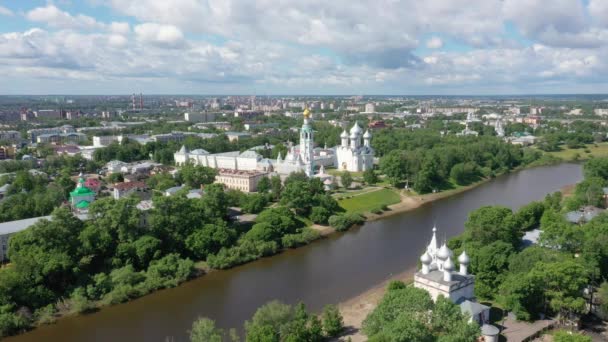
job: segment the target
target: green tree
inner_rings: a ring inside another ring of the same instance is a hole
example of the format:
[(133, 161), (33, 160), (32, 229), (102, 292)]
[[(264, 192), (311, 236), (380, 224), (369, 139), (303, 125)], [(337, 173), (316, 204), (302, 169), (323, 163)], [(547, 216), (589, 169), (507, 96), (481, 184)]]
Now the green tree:
[(477, 296), (484, 298), (493, 298), (499, 286), (505, 278), (508, 269), (510, 256), (515, 252), (513, 247), (509, 243), (502, 241), (496, 241), (490, 244), (480, 247), (474, 248), (470, 251), (471, 255), (471, 273), (476, 275), (475, 292)]
[(265, 177), (261, 179), (258, 184), (257, 189), (258, 192), (264, 194), (268, 193), (272, 188), (272, 185), (270, 179), (266, 177)]
[(475, 242), (484, 245), (490, 244), (496, 241), (503, 241), (517, 247), (521, 240), (523, 233), (517, 225), (517, 221), (514, 217), (511, 209), (499, 206), (485, 206), (469, 213), (469, 217), (465, 223), (465, 231), (464, 236), (465, 240)]
[(206, 318), (199, 318), (193, 322), (192, 327), (189, 333), (191, 342), (223, 342), (223, 332), (221, 329), (217, 328), (214, 321), (210, 319)]
[(351, 173), (347, 171), (343, 171), (341, 175), (341, 180), (342, 186), (346, 189), (350, 188), (351, 184), (352, 186), (353, 179)]
[(217, 174), (217, 170), (212, 168), (198, 165), (194, 165), (190, 163), (186, 163), (180, 170), (179, 175), (181, 178), (183, 183), (193, 188), (198, 188), (202, 185), (212, 184), (215, 180)]
[(277, 176), (273, 176), (270, 178), (271, 190), (271, 194), (275, 201), (279, 200), (280, 197), (282, 192), (283, 187), (282, 182), (280, 176), (276, 175)]
[(322, 315), (323, 330), (324, 330), (326, 335), (330, 337), (336, 337), (342, 332), (344, 328), (342, 315), (338, 309), (335, 305), (328, 305), (324, 307)]
[(367, 170), (363, 172), (363, 179), (365, 183), (369, 185), (373, 185), (377, 183), (378, 182), (378, 178), (376, 174), (373, 169), (367, 169)]
[(220, 220), (215, 223), (205, 224), (202, 228), (196, 229), (186, 238), (186, 246), (191, 255), (200, 260), (206, 259), (209, 254), (217, 253), (221, 248), (230, 246), (236, 238), (236, 232), (227, 226), (226, 222)]
[(401, 152), (397, 150), (395, 150), (380, 159), (380, 169), (382, 173), (386, 175), (391, 185), (396, 186), (406, 177), (408, 173), (406, 161)]

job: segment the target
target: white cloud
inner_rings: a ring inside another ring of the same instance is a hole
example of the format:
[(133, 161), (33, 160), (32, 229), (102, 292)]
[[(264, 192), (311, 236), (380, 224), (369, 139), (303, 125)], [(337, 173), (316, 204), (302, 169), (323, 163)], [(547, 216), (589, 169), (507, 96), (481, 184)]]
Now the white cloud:
[(130, 27), (129, 23), (123, 22), (112, 22), (109, 28), (110, 32), (117, 34), (126, 34), (130, 33)]
[(438, 37), (431, 37), (426, 43), (427, 48), (434, 49), (438, 49), (442, 47), (443, 47), (443, 41)]
[(593, 20), (597, 22), (600, 26), (608, 27), (608, 1), (604, 0), (590, 0), (588, 7), (589, 13)]
[(47, 7), (38, 7), (26, 13), (26, 18), (31, 21), (44, 23), (53, 28), (70, 29), (83, 29), (87, 30), (94, 29), (103, 28), (103, 24), (99, 23), (92, 17), (80, 14), (75, 16), (73, 16), (67, 12), (61, 10), (52, 4), (47, 4)]
[(164, 25), (153, 23), (143, 23), (145, 24), (136, 25), (134, 29), (137, 38), (143, 42), (150, 43), (162, 47), (174, 48), (182, 46), (185, 44), (184, 36), (181, 30), (175, 26), (171, 25)]
[[(230, 92), (269, 91), (364, 93), (372, 88), (387, 92), (450, 89), (461, 92), (471, 89), (541, 89), (545, 85), (594, 84), (608, 76), (608, 29), (608, 0), (590, 0), (587, 6), (583, 0), (556, 0), (549, 6), (542, 0), (401, 0), (365, 0), (353, 2), (346, 0), (296, 0), (290, 1), (242, 0), (99, 0), (98, 5), (110, 4), (115, 12), (130, 18), (113, 18), (104, 23), (86, 15), (66, 13), (51, 2), (27, 12), (25, 18), (44, 27), (23, 32), (0, 33), (0, 73), (20, 77), (52, 79), (92, 80), (128, 84), (128, 80), (161, 80), (155, 87), (170, 83), (205, 86)], [(444, 45), (444, 39), (463, 45), (465, 49), (454, 51)], [(506, 31), (510, 25), (528, 40), (523, 42)], [(416, 49), (422, 45), (432, 50), (425, 56), (416, 56)]]
[(5, 6), (0, 6), (0, 15), (8, 16), (12, 16), (14, 15), (13, 11), (8, 8), (4, 7)]

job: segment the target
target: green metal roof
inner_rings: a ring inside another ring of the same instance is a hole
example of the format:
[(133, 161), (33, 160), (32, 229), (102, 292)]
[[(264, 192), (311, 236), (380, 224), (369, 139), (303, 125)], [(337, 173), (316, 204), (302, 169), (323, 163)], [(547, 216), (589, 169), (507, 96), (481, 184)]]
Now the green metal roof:
[(82, 201), (81, 201), (76, 204), (76, 208), (80, 209), (84, 209), (89, 207), (90, 203), (90, 202), (84, 200)]

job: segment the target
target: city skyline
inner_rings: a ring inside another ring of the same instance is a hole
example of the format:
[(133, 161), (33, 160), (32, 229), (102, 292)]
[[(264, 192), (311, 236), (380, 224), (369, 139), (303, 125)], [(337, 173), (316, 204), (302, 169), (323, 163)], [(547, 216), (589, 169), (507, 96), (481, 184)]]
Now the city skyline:
[(369, 1), (353, 3), (342, 1), (206, 1), (182, 0), (169, 2), (156, 0), (135, 1), (101, 0), (73, 1), (0, 1), (0, 94), (120, 94), (136, 92), (159, 94), (252, 94), (260, 95), (297, 94), (337, 95), (350, 94), (467, 95), (608, 93), (608, 2), (599, 0), (557, 0), (548, 7), (540, 0), (468, 1)]

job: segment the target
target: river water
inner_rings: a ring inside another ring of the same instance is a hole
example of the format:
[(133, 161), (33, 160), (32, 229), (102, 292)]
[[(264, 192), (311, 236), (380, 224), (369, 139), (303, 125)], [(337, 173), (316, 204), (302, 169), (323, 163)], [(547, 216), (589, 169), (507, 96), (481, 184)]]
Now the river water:
[(244, 321), (252, 316), (256, 309), (266, 302), (275, 299), (288, 303), (305, 302), (308, 308), (317, 311), (326, 304), (344, 301), (361, 293), (391, 276), (412, 268), (429, 240), (433, 224), (437, 225), (440, 241), (462, 233), (468, 212), (484, 205), (503, 205), (515, 209), (532, 201), (542, 199), (545, 195), (582, 179), (581, 166), (576, 164), (561, 164), (524, 170), (503, 176), (469, 191), (425, 205), (417, 209), (377, 221), (367, 223), (362, 227), (318, 241), (310, 245), (225, 271), (214, 272), (175, 288), (161, 291), (128, 303), (106, 308), (93, 314), (62, 319), (56, 324), (42, 327), (22, 335), (7, 339), (12, 342), (67, 341), (187, 341), (187, 332), (193, 320), (200, 316), (213, 318), (219, 326), (241, 328)]

